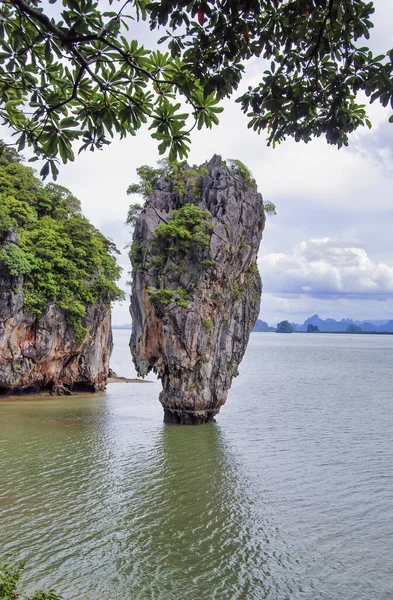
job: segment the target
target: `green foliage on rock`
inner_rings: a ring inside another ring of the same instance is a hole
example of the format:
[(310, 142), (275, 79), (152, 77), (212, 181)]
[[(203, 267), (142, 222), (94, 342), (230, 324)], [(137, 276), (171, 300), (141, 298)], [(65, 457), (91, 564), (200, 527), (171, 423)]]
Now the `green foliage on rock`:
[[(211, 221), (211, 214), (193, 205), (192, 202), (196, 200), (201, 178), (209, 172), (204, 167), (195, 167), (191, 168), (185, 163), (179, 163), (163, 160), (158, 163), (157, 169), (144, 165), (137, 169), (139, 182), (130, 185), (127, 191), (128, 194), (141, 194), (145, 202), (153, 191), (159, 178), (163, 177), (172, 183), (172, 193), (180, 196), (186, 203), (183, 207), (172, 212), (168, 223), (163, 223), (156, 228), (152, 242), (152, 246), (156, 249), (156, 253), (148, 257), (147, 267), (159, 269), (163, 267), (170, 253), (184, 252), (188, 255), (192, 252), (209, 246), (211, 234), (214, 227)], [(147, 252), (135, 241), (131, 247), (129, 254), (133, 266), (137, 268), (141, 265), (143, 254)], [(135, 227), (144, 205), (136, 204), (130, 205), (126, 222)]]
[(208, 170), (202, 167), (197, 168), (197, 167), (190, 168), (184, 163), (175, 163), (171, 165), (171, 169), (168, 176), (173, 182), (173, 193), (182, 197), (188, 195), (191, 201), (196, 201), (198, 197), (199, 188), (202, 179), (204, 175), (208, 174)]
[(238, 281), (235, 280), (232, 285), (232, 291), (233, 295), (236, 300), (240, 298), (241, 294), (241, 288), (239, 285)]
[[(202, 209), (195, 205), (195, 190), (202, 191), (202, 179), (209, 171), (203, 167), (190, 167), (184, 163), (173, 164), (161, 160), (159, 170), (145, 166), (137, 171), (140, 182), (134, 186), (130, 193), (141, 193), (147, 201), (146, 190), (150, 193), (154, 190), (159, 178), (163, 177), (166, 181), (166, 186), (158, 188), (179, 196), (176, 200), (182, 203), (181, 207), (172, 211), (169, 216), (167, 222), (161, 222), (155, 229), (145, 248), (141, 242), (142, 236), (137, 227), (134, 236), (134, 240), (129, 253), (134, 272), (147, 271), (149, 276), (156, 277), (157, 282), (156, 287), (150, 286), (147, 291), (151, 300), (167, 306), (173, 303), (178, 306), (188, 307), (192, 294), (204, 276), (216, 262), (210, 258), (209, 251), (214, 228), (212, 213), (207, 210)], [(250, 172), (242, 162), (234, 159), (220, 165), (226, 172), (226, 176), (239, 176), (243, 181), (243, 187), (254, 186), (255, 182)], [(232, 282), (232, 291), (235, 298), (240, 299), (242, 295), (253, 283), (257, 270), (256, 266), (252, 266), (246, 271), (243, 283), (236, 280)], [(129, 216), (127, 222), (137, 226), (143, 205), (130, 205)], [(248, 244), (241, 240), (236, 244), (224, 247), (228, 253), (234, 254)], [(209, 318), (203, 318), (202, 324), (206, 331), (210, 331), (213, 325)]]
[[(159, 225), (155, 230), (152, 239), (152, 248), (157, 252), (149, 258), (147, 265), (159, 273), (158, 279), (162, 287), (147, 289), (151, 299), (160, 301), (163, 305), (167, 305), (173, 302), (178, 306), (187, 308), (190, 301), (189, 292), (181, 286), (171, 289), (166, 286), (171, 285), (176, 285), (177, 277), (186, 270), (184, 266), (187, 260), (192, 260), (210, 246), (210, 240), (214, 226), (211, 221), (211, 213), (191, 204), (186, 204), (178, 210), (173, 210), (167, 223)], [(133, 252), (134, 244), (130, 251)]]
[(127, 190), (127, 194), (141, 194), (145, 201), (153, 191), (155, 184), (161, 176), (163, 176), (168, 170), (165, 162), (161, 161), (158, 164), (158, 168), (151, 167), (147, 165), (143, 165), (136, 170), (139, 182), (130, 185)]
[[(140, 269), (146, 257), (145, 267), (162, 271), (167, 261), (168, 257), (180, 254), (181, 258), (177, 257), (177, 265), (169, 265), (173, 272), (176, 268), (179, 273), (183, 270), (182, 260), (190, 258), (194, 254), (208, 248), (214, 227), (209, 211), (201, 209), (193, 204), (197, 199), (202, 183), (202, 178), (209, 173), (207, 168), (194, 166), (190, 167), (184, 162), (180, 163), (161, 160), (156, 168), (143, 165), (137, 169), (139, 182), (129, 186), (127, 194), (141, 194), (145, 202), (154, 190), (158, 180), (162, 177), (172, 183), (171, 193), (179, 196), (184, 205), (179, 209), (172, 212), (167, 223), (162, 223), (156, 228), (152, 241), (153, 252), (147, 258), (148, 250), (142, 247), (139, 242), (134, 241), (129, 252), (130, 259), (134, 269)], [(255, 182), (249, 169), (238, 159), (230, 159), (220, 165), (242, 178), (247, 185), (256, 186)], [(127, 223), (135, 227), (138, 221), (144, 205), (138, 204), (132, 204), (129, 208), (127, 219)], [(208, 267), (215, 263), (212, 259), (201, 257), (199, 262), (201, 266)], [(265, 205), (265, 211), (275, 214), (275, 205), (268, 201)], [(231, 251), (228, 246), (227, 251)]]
[[(2, 60), (0, 90), (0, 113), (2, 120), (15, 131), (19, 151), (27, 145), (47, 160), (41, 172), (42, 177), (57, 174), (59, 156), (64, 163), (74, 159), (73, 141), (81, 141), (80, 150), (101, 148), (115, 136), (133, 135), (147, 122), (161, 154), (169, 151), (170, 160), (185, 158), (189, 149), (191, 129), (217, 125), (221, 100), (238, 90), (248, 59), (263, 59), (261, 80), (237, 99), (249, 119), (249, 127), (258, 132), (266, 129), (269, 143), (274, 144), (289, 136), (307, 142), (314, 136), (325, 136), (328, 142), (340, 146), (348, 144), (348, 135), (362, 125), (371, 125), (357, 96), (359, 90), (384, 106), (393, 105), (393, 49), (375, 57), (365, 43), (372, 27), (373, 3), (361, 0), (246, 0), (239, 2), (228, 0), (172, 0), (168, 2), (128, 0), (118, 5), (109, 0), (109, 7), (85, 0), (33, 0), (10, 0), (0, 4), (0, 46)], [(165, 33), (159, 42), (167, 45), (163, 51), (147, 49), (129, 33), (129, 20), (146, 21), (152, 29), (164, 27)]]
[(175, 289), (171, 289), (163, 288), (158, 289), (152, 286), (147, 289), (150, 299), (157, 300), (164, 305), (168, 305), (173, 303), (177, 306), (187, 308), (189, 304), (190, 300), (189, 296), (187, 292), (184, 288), (180, 286)]
[(0, 249), (0, 265), (8, 271), (10, 275), (15, 276), (22, 275), (26, 275), (30, 273), (32, 269), (31, 260), (31, 254), (29, 258), (16, 244), (12, 244)]
[(33, 170), (16, 162), (0, 165), (0, 241), (13, 226), (18, 226), (19, 246), (11, 243), (0, 250), (0, 267), (12, 276), (23, 275), (24, 311), (31, 314), (41, 315), (50, 301), (63, 310), (78, 335), (83, 335), (82, 321), (87, 305), (102, 299), (108, 302), (122, 297), (122, 293), (115, 283), (121, 273), (114, 256), (117, 251), (113, 243), (108, 240), (81, 215), (79, 201), (65, 188), (51, 183), (44, 187), (34, 175)]
[[(143, 207), (142, 205), (136, 203), (129, 206), (128, 215), (127, 213), (126, 223), (134, 227), (138, 221)], [(126, 192), (129, 193), (133, 193), (135, 192)], [(138, 192), (140, 191), (136, 192), (135, 193), (140, 193)], [(132, 187), (131, 185), (129, 189)]]
[(214, 226), (211, 220), (212, 216), (210, 212), (191, 204), (187, 204), (177, 210), (173, 210), (169, 218), (169, 222), (158, 226), (155, 230), (152, 240), (152, 244), (159, 249), (166, 255), (181, 253), (185, 256), (189, 256), (209, 247), (211, 236)]
[(240, 160), (236, 159), (230, 159), (226, 161), (230, 169), (234, 171), (235, 173), (243, 178), (247, 185), (251, 186), (256, 186), (256, 182), (248, 168)]
[[(190, 302), (190, 291), (195, 285), (197, 276), (194, 272), (186, 290), (179, 282), (179, 278), (187, 272), (187, 264), (196, 260), (201, 268), (215, 264), (203, 254), (210, 246), (211, 237), (214, 227), (211, 213), (198, 207), (193, 203), (197, 199), (202, 177), (209, 171), (202, 167), (190, 167), (185, 163), (169, 163), (169, 161), (160, 161), (159, 168), (155, 169), (145, 165), (137, 170), (139, 182), (128, 187), (128, 193), (140, 193), (146, 201), (153, 190), (159, 178), (163, 177), (171, 183), (172, 194), (179, 197), (180, 201), (184, 203), (180, 208), (172, 211), (167, 220), (156, 227), (148, 248), (144, 248), (138, 237), (135, 237), (129, 253), (133, 269), (138, 272), (141, 268), (157, 275), (158, 287), (149, 287), (147, 291), (151, 300), (166, 306), (173, 304), (180, 307), (187, 308)], [(136, 227), (143, 205), (132, 204), (129, 210), (127, 222)]]
[(276, 210), (276, 206), (273, 202), (269, 201), (264, 201), (264, 203), (263, 204), (265, 213), (273, 215), (275, 215), (277, 214)]
[(28, 597), (24, 592), (21, 592), (18, 588), (23, 570), (23, 565), (21, 564), (17, 565), (1, 561), (0, 564), (0, 596), (1, 600), (16, 600), (19, 598), (26, 600), (64, 600), (53, 589), (46, 592), (38, 590)]
[(206, 317), (205, 317), (203, 318), (202, 319), (202, 324), (205, 329), (208, 332), (212, 330), (213, 324), (210, 318)]
[[(156, 168), (144, 165), (136, 169), (139, 182), (130, 185), (127, 190), (127, 194), (140, 194), (145, 201), (153, 191), (158, 180), (162, 177), (172, 182), (172, 193), (181, 196), (188, 195), (192, 201), (196, 200), (202, 177), (209, 172), (203, 167), (194, 167), (190, 168), (185, 161), (181, 162), (162, 160), (158, 161), (158, 167)], [(134, 225), (140, 205), (134, 204), (130, 206), (127, 223)]]

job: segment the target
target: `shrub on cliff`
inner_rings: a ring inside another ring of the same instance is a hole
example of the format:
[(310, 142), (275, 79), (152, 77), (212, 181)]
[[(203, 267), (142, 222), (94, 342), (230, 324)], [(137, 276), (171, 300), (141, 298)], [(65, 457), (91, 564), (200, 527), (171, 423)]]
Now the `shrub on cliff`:
[[(155, 189), (161, 178), (171, 183), (171, 193), (177, 197), (182, 205), (178, 210), (173, 210), (168, 221), (161, 224), (156, 228), (152, 241), (153, 252), (147, 262), (147, 266), (162, 271), (170, 253), (177, 263), (177, 273), (181, 272), (184, 265), (184, 259), (198, 251), (208, 248), (214, 227), (211, 221), (211, 213), (196, 206), (202, 185), (203, 178), (209, 171), (203, 166), (189, 166), (186, 161), (180, 162), (164, 159), (159, 161), (156, 168), (144, 165), (136, 169), (139, 182), (130, 185), (127, 190), (128, 195), (137, 194), (141, 195), (144, 201), (144, 205), (136, 203), (130, 205), (127, 216), (126, 223), (133, 227), (137, 225), (146, 202)], [(247, 167), (239, 159), (231, 159), (222, 162), (221, 166), (228, 168), (230, 172), (241, 177), (247, 187), (256, 187), (256, 183)], [(143, 256), (149, 252), (134, 240), (131, 246), (129, 254), (133, 268), (137, 269), (141, 267)], [(276, 214), (276, 206), (270, 201), (264, 201), (263, 208), (265, 214)], [(200, 266), (208, 266), (212, 261), (201, 258)], [(161, 282), (164, 281), (165, 272), (161, 272)], [(170, 294), (166, 294), (165, 299), (169, 301)], [(164, 287), (164, 292), (171, 291)], [(181, 254), (174, 258), (175, 253)]]
[(0, 269), (12, 276), (23, 275), (24, 311), (30, 314), (41, 315), (50, 301), (63, 310), (78, 335), (83, 333), (82, 320), (88, 305), (101, 299), (108, 302), (122, 297), (122, 293), (115, 283), (121, 272), (114, 255), (117, 251), (113, 243), (108, 240), (82, 216), (79, 202), (67, 188), (53, 184), (44, 185), (35, 177), (32, 169), (24, 166), (10, 156), (2, 155), (0, 167), (0, 242), (11, 228), (17, 226), (20, 246), (11, 243), (0, 249)]

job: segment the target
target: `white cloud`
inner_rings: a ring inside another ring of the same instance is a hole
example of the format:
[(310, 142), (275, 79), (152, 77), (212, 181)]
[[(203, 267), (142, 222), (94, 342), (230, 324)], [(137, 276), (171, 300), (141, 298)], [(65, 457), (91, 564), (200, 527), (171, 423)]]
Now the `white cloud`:
[(375, 263), (368, 255), (365, 249), (351, 242), (339, 241), (327, 237), (318, 239), (312, 239), (298, 243), (289, 254), (279, 253), (272, 253), (261, 257), (260, 264), (266, 291), (272, 293), (287, 293), (304, 294), (314, 296), (325, 296), (331, 294), (342, 296), (393, 296), (393, 267), (382, 263)]

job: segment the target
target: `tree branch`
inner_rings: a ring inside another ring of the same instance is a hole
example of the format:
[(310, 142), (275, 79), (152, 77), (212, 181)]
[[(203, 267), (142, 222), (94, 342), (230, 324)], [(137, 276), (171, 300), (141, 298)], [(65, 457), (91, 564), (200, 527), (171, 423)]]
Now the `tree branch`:
[(47, 112), (50, 114), (50, 113), (67, 104), (72, 101), (72, 100), (77, 98), (78, 88), (80, 82), (86, 69), (84, 65), (82, 65), (75, 80), (74, 86), (73, 87), (73, 91), (70, 97), (62, 102), (56, 105), (49, 107)]
[(17, 7), (20, 11), (36, 20), (44, 26), (46, 30), (51, 32), (63, 42), (69, 42), (73, 40), (73, 37), (69, 35), (69, 33), (65, 32), (60, 29), (42, 12), (34, 8), (25, 2), (25, 0), (11, 0), (11, 4)]

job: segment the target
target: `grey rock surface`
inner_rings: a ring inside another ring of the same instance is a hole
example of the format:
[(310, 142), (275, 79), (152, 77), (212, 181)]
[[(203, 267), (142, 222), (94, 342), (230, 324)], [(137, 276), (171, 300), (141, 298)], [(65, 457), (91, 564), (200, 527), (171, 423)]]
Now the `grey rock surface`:
[[(253, 181), (246, 180), (233, 169), (224, 165), (220, 156), (215, 156), (204, 166), (208, 172), (198, 179), (196, 188), (187, 184), (187, 194), (173, 193), (173, 181), (162, 178), (149, 198), (134, 231), (133, 243), (134, 255), (131, 305), (132, 329), (130, 344), (132, 354), (138, 375), (145, 376), (151, 369), (161, 378), (163, 389), (160, 396), (166, 422), (181, 423), (203, 423), (212, 421), (225, 401), (233, 379), (236, 375), (259, 311), (262, 285), (257, 267), (257, 255), (265, 222), (262, 196), (258, 192)], [(159, 269), (151, 266), (151, 259), (156, 252), (151, 242), (156, 227), (162, 223), (167, 223), (173, 210), (191, 202), (211, 213), (214, 227), (209, 247), (189, 256), (178, 255), (167, 260)], [(190, 300), (187, 307), (179, 306), (174, 302), (163, 304), (149, 294), (148, 288), (176, 290), (180, 286), (187, 290)], [(176, 271), (175, 264), (183, 266)]]
[[(18, 394), (44, 390), (64, 395), (68, 391), (97, 391), (105, 388), (109, 369), (109, 361), (113, 345), (112, 339), (110, 305), (104, 302), (88, 305), (83, 324), (87, 331), (85, 337), (80, 340), (76, 339), (73, 328), (68, 324), (64, 312), (50, 303), (41, 317), (25, 314), (23, 310), (23, 276), (13, 277), (0, 269), (0, 394)], [(3, 238), (0, 247), (13, 243), (18, 244), (18, 232), (14, 229)]]

